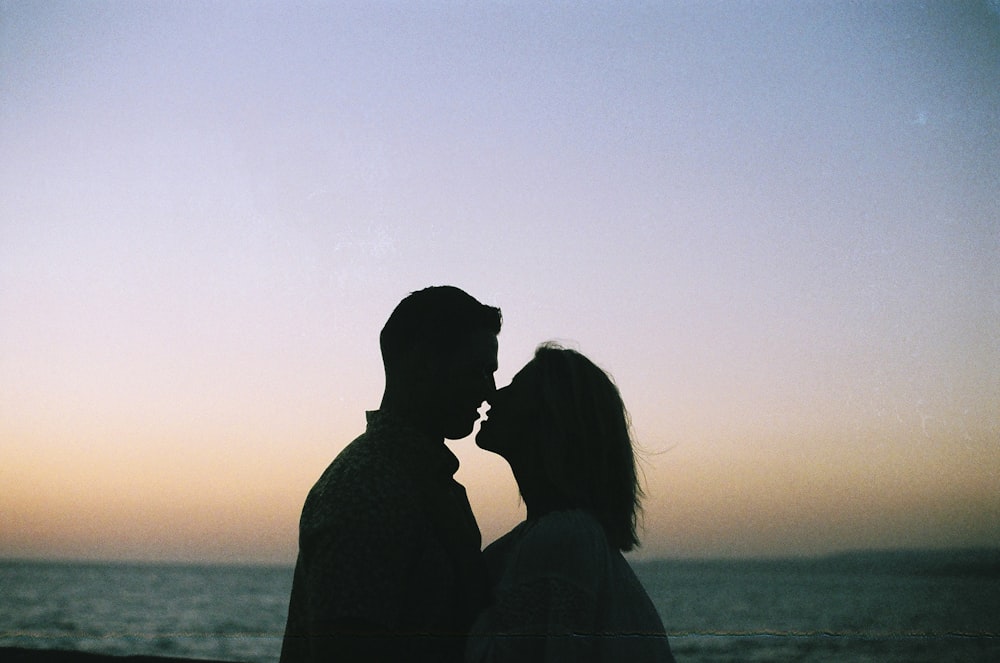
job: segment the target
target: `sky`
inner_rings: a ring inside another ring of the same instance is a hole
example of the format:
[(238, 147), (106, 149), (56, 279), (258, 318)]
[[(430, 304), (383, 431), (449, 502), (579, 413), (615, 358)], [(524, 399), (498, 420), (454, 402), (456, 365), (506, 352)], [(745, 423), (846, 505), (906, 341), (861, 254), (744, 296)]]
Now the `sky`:
[[(586, 354), (615, 377), (632, 418), (646, 492), (639, 558), (816, 555), (852, 549), (994, 546), (1000, 543), (1000, 3), (994, 2), (152, 2), (0, 2), (0, 558), (293, 563), (301, 502), (324, 468), (364, 427), (364, 411), (377, 408), (384, 385), (377, 333), (400, 298), (428, 285), (453, 284), (503, 311), (497, 384), (507, 384), (540, 342), (556, 339)], [(476, 448), (471, 438), (450, 442), (486, 544), (523, 519), (524, 509), (505, 461)]]

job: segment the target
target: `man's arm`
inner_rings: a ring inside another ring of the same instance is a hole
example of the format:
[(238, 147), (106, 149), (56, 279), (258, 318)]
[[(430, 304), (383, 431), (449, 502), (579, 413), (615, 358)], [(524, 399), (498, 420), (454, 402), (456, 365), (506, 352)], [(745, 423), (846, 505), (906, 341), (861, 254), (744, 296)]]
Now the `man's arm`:
[(298, 580), (305, 604), (305, 630), (308, 640), (309, 661), (316, 663), (334, 663), (338, 661), (407, 660), (398, 632), (401, 596), (419, 537), (416, 527), (418, 516), (395, 485), (387, 491), (384, 485), (364, 491), (353, 491), (321, 506), (322, 517), (305, 520), (300, 535), (301, 576)]

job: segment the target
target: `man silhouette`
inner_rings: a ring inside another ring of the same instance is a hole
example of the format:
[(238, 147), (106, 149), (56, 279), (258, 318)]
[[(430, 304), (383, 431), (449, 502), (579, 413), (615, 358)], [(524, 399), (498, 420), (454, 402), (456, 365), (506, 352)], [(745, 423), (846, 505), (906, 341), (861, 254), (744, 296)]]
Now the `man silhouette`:
[(367, 429), (335, 458), (307, 496), (300, 520), (299, 548), (280, 663), (355, 661), (461, 661), (465, 632), (487, 599), (486, 578), (480, 553), (481, 537), (463, 487), (452, 478), (459, 462), (443, 441), (471, 434), (481, 403), (493, 393), (501, 312), (452, 286), (438, 286), (411, 293), (398, 304), (381, 331), (380, 343), (385, 371), (385, 389), (379, 410), (367, 412)]

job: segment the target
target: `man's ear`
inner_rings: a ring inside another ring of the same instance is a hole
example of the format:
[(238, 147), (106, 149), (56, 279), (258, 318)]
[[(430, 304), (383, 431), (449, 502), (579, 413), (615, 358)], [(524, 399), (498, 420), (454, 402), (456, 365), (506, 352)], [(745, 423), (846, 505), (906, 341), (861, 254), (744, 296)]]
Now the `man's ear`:
[(407, 357), (407, 369), (412, 379), (415, 384), (424, 384), (433, 380), (439, 376), (443, 368), (443, 362), (441, 357), (427, 347), (425, 343), (417, 343), (411, 349)]

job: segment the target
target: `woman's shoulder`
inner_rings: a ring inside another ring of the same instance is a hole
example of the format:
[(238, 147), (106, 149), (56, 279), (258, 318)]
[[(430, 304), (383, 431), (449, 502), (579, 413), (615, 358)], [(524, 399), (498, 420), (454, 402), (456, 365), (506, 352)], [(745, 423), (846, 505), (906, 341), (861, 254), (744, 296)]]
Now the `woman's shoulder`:
[(588, 511), (581, 509), (569, 509), (549, 512), (533, 522), (523, 535), (525, 539), (531, 539), (569, 541), (580, 543), (590, 541), (607, 545), (607, 539), (603, 528), (597, 519)]
[(607, 539), (602, 526), (591, 514), (582, 510), (566, 510), (551, 512), (526, 525), (520, 536), (518, 555), (521, 559), (546, 568), (558, 570), (560, 574), (586, 577), (599, 572), (606, 563), (609, 550)]

